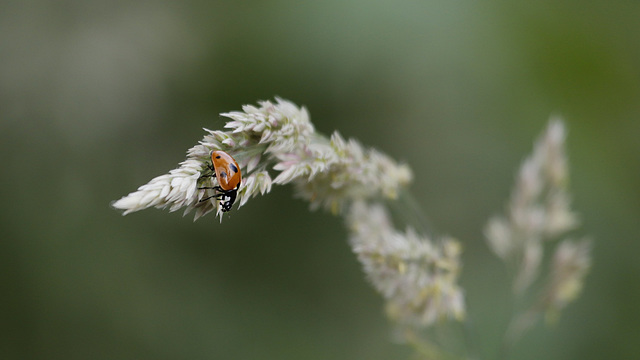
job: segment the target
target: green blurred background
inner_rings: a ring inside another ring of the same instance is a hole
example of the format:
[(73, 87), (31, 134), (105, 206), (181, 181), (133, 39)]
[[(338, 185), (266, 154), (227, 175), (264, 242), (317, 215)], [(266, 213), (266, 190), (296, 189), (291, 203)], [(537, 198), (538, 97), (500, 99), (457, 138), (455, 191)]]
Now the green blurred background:
[(193, 223), (191, 216), (151, 209), (123, 217), (108, 204), (182, 162), (186, 150), (203, 137), (202, 127), (221, 128), (224, 122), (217, 114), (278, 95), (308, 107), (317, 130), (329, 134), (335, 129), (411, 164), (416, 176), (412, 191), (440, 232), (458, 237), (465, 245), (463, 282), (485, 359), (493, 358), (506, 318), (508, 288), (504, 268), (486, 248), (481, 230), (489, 216), (502, 210), (512, 186), (514, 173), (553, 112), (566, 117), (574, 203), (585, 225), (580, 232), (595, 238), (594, 265), (582, 297), (565, 311), (554, 328), (539, 326), (515, 349), (513, 359), (632, 359), (640, 357), (639, 215), (640, 207), (640, 1), (596, 1), (484, 2), (472, 1), (114, 1), (5, 1), (0, 2), (0, 132), (2, 159), (0, 269), (0, 359), (408, 359), (412, 351), (391, 341), (391, 329), (382, 312), (383, 302), (364, 279), (360, 266), (349, 248), (342, 219), (322, 212), (308, 212), (308, 204), (293, 198), (292, 188), (280, 187), (232, 212), (221, 225), (212, 215)]

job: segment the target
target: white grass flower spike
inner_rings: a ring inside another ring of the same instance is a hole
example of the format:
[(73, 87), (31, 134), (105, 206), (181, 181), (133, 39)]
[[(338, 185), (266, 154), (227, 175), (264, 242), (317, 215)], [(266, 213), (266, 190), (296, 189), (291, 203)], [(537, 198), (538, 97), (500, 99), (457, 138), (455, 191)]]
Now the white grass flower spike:
[(151, 207), (165, 208), (169, 206), (170, 212), (185, 207), (185, 214), (195, 209), (196, 219), (215, 209), (220, 209), (220, 201), (200, 201), (210, 195), (207, 188), (220, 186), (220, 178), (204, 176), (211, 171), (211, 151), (223, 151), (234, 157), (242, 172), (242, 181), (237, 192), (240, 207), (245, 205), (250, 197), (270, 192), (272, 184), (282, 185), (293, 183), (301, 197), (310, 201), (313, 207), (322, 206), (338, 213), (344, 210), (347, 201), (374, 197), (395, 198), (402, 187), (406, 187), (411, 181), (411, 172), (407, 165), (397, 163), (385, 155), (373, 149), (366, 149), (354, 140), (345, 140), (336, 132), (329, 139), (317, 133), (309, 119), (308, 111), (282, 99), (276, 99), (276, 103), (262, 101), (259, 107), (245, 105), (242, 112), (228, 112), (221, 115), (230, 119), (225, 126), (229, 131), (209, 130), (200, 143), (187, 151), (187, 159), (178, 169), (154, 179), (134, 192), (113, 203), (115, 208), (124, 210), (125, 214)]

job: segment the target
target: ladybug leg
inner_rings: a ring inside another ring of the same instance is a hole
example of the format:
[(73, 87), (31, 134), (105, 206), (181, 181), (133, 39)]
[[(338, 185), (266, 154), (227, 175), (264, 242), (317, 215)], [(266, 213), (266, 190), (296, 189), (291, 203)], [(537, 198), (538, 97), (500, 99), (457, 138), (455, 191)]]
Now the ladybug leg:
[(203, 202), (215, 197), (217, 200), (217, 195), (212, 195), (214, 196), (210, 196), (202, 199), (198, 202)]
[(218, 193), (215, 194), (202, 199), (198, 202), (202, 202), (210, 199), (213, 198), (219, 199), (220, 197), (224, 195), (224, 193), (222, 189), (218, 186), (214, 186), (216, 187), (201, 187), (197, 189), (212, 189), (217, 191)]
[(225, 195), (223, 194), (215, 194), (217, 195), (213, 195), (202, 199), (198, 202), (203, 202), (212, 198), (220, 199), (221, 195)]
[(219, 199), (228, 193), (228, 191), (223, 190), (220, 186), (217, 186), (213, 187), (201, 187), (197, 189), (212, 189), (218, 191), (218, 193), (214, 195), (209, 196), (200, 200), (199, 202), (202, 202), (210, 199), (213, 198)]

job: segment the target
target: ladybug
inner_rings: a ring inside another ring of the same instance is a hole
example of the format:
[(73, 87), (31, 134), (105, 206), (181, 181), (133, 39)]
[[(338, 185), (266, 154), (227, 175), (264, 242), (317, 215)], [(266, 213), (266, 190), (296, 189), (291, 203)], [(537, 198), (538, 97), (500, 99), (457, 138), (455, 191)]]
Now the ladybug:
[(209, 187), (203, 187), (198, 189), (213, 189), (217, 191), (216, 194), (200, 200), (200, 202), (213, 198), (219, 199), (222, 213), (230, 211), (232, 206), (236, 199), (237, 192), (241, 183), (241, 172), (237, 162), (226, 151), (211, 151), (211, 156), (212, 164), (208, 164), (209, 169), (213, 171), (213, 173), (204, 177), (217, 177), (219, 186)]

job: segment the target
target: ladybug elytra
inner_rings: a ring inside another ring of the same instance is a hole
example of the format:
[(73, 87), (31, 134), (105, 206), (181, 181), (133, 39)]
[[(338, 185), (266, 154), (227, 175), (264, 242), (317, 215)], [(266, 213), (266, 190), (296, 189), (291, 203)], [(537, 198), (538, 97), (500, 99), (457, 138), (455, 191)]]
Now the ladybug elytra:
[(226, 152), (218, 150), (213, 150), (211, 154), (212, 165), (208, 167), (214, 172), (208, 177), (216, 177), (219, 185), (212, 187), (203, 187), (198, 189), (213, 189), (217, 191), (216, 194), (200, 200), (201, 202), (213, 198), (219, 199), (221, 211), (226, 212), (230, 211), (232, 206), (236, 199), (237, 192), (240, 186), (242, 177), (240, 169), (237, 162)]

